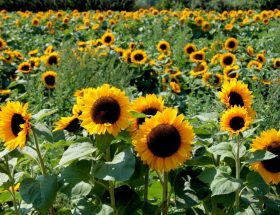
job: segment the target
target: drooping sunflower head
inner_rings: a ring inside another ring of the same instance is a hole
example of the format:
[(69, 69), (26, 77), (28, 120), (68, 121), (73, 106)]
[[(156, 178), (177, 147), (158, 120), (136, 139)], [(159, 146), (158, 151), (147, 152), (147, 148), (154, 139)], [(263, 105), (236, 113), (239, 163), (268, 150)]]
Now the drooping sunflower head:
[(170, 51), (170, 44), (166, 41), (160, 41), (157, 45), (157, 50), (160, 52), (165, 53), (169, 51)]
[(251, 60), (247, 65), (247, 68), (252, 69), (254, 68), (258, 70), (261, 70), (263, 66), (261, 62), (260, 64), (260, 62), (255, 60)]
[(57, 73), (53, 71), (47, 71), (43, 73), (41, 77), (41, 79), (44, 85), (47, 89), (54, 89), (56, 87), (56, 83)]
[(190, 54), (190, 59), (192, 62), (196, 62), (197, 63), (205, 61), (205, 52), (201, 51), (195, 51)]
[(280, 67), (280, 58), (276, 58), (274, 59), (273, 60), (273, 68), (275, 69), (279, 69)]
[(179, 81), (170, 81), (169, 84), (171, 88), (172, 91), (178, 94), (181, 93), (181, 87)]
[(235, 106), (225, 111), (221, 118), (220, 124), (221, 128), (221, 130), (226, 131), (227, 131), (232, 135), (236, 134), (237, 135), (241, 132), (245, 131), (249, 126), (252, 120), (247, 111), (244, 107), (239, 107)]
[(230, 53), (224, 53), (226, 54), (222, 54), (220, 58), (220, 63), (222, 67), (231, 66), (233, 66), (236, 62), (236, 58), (234, 54)]
[(241, 107), (250, 108), (252, 104), (252, 98), (253, 100), (252, 92), (249, 90), (247, 85), (241, 81), (237, 81), (236, 79), (232, 79), (224, 82), (221, 92), (219, 92), (219, 95), (222, 103), (226, 105), (227, 108), (232, 107), (236, 105)]
[(28, 55), (32, 57), (36, 57), (39, 52), (39, 50), (37, 49), (35, 49), (30, 51), (29, 50)]
[(252, 46), (248, 46), (246, 50), (246, 51), (249, 56), (253, 56), (254, 54), (254, 50)]
[[(144, 97), (142, 96), (138, 98), (133, 101), (131, 110), (136, 112), (146, 114), (148, 118), (149, 117), (154, 116), (158, 111), (162, 112), (164, 108), (164, 102), (161, 97), (157, 97), (157, 96), (153, 94), (149, 94)], [(133, 118), (133, 131), (136, 131), (139, 127), (144, 122), (146, 118)]]
[(48, 66), (57, 65), (59, 64), (60, 58), (59, 53), (55, 52), (53, 52), (49, 54), (46, 58), (46, 65)]
[(123, 129), (127, 128), (128, 124), (128, 120), (130, 117), (129, 111), (130, 105), (129, 100), (125, 93), (119, 89), (114, 87), (107, 84), (105, 84), (100, 87), (93, 89), (86, 90), (84, 93), (83, 102), (83, 106), (81, 106), (82, 113), (79, 118), (82, 122), (81, 126), (85, 128), (90, 134), (96, 133), (99, 134), (103, 134), (106, 132), (115, 136)]
[(198, 76), (199, 76), (207, 72), (208, 68), (208, 66), (206, 62), (207, 61), (204, 61), (198, 64), (197, 65), (195, 68), (190, 71), (190, 74), (195, 77)]
[(80, 129), (80, 122), (78, 118), (78, 116), (74, 115), (73, 116), (67, 117), (62, 117), (59, 121), (55, 122), (55, 129), (52, 131), (64, 130), (75, 133), (76, 132)]
[(258, 162), (256, 162), (251, 165), (253, 169), (259, 173), (268, 184), (279, 184), (280, 182), (280, 168), (279, 164), (280, 160), (280, 131), (274, 130), (276, 129), (273, 129), (262, 132), (260, 136), (255, 139), (251, 145), (251, 151), (263, 150), (268, 151), (276, 155), (278, 155), (277, 156), (271, 159)]
[(186, 120), (184, 120), (184, 116), (182, 114), (177, 116), (177, 109), (166, 108), (163, 112), (158, 112), (154, 117), (147, 119), (140, 127), (135, 136), (133, 136), (133, 143), (135, 150), (140, 158), (144, 163), (148, 164), (150, 168), (163, 172), (167, 172), (173, 169), (182, 164), (187, 160), (190, 159), (191, 153), (191, 145), (193, 141), (194, 137), (194, 133), (192, 128)]
[(134, 50), (131, 54), (131, 62), (137, 64), (145, 64), (147, 62), (148, 58), (147, 53), (145, 51), (139, 50)]
[(110, 46), (114, 43), (115, 39), (114, 35), (112, 33), (108, 32), (107, 32), (102, 36), (101, 40), (103, 45)]
[(54, 52), (54, 47), (51, 45), (50, 45), (45, 49), (44, 53), (45, 55), (49, 55)]
[(239, 66), (237, 65), (230, 67), (229, 66), (224, 68), (223, 72), (224, 74), (224, 78), (227, 80), (233, 79), (237, 79), (239, 77), (239, 73), (237, 71), (239, 68)]
[(32, 68), (29, 62), (25, 62), (21, 63), (18, 67), (18, 71), (23, 73), (26, 74), (30, 73), (32, 69)]
[(30, 125), (29, 121), (31, 118), (31, 114), (27, 113), (28, 104), (23, 104), (19, 102), (16, 102), (8, 101), (5, 105), (1, 107), (0, 116), (0, 137), (4, 142), (5, 147), (9, 150), (13, 150), (18, 147), (22, 148), (21, 149), (25, 146), (26, 142), (26, 137), (30, 132)]
[(184, 53), (187, 55), (189, 55), (197, 50), (196, 46), (194, 44), (190, 43), (189, 43), (185, 45), (184, 49)]
[(225, 42), (224, 46), (226, 50), (231, 51), (235, 51), (237, 49), (238, 45), (238, 40), (235, 38), (231, 37), (229, 38), (225, 41)]

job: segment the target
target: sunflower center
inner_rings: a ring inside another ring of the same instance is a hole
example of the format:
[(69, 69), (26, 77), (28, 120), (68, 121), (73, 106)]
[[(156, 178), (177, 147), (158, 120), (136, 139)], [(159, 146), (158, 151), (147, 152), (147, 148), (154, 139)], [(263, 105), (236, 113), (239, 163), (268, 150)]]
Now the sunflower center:
[(214, 85), (218, 85), (220, 82), (220, 80), (218, 76), (214, 75), (212, 75), (211, 80)]
[(235, 48), (235, 42), (234, 41), (230, 41), (228, 44), (228, 48), (232, 49)]
[(91, 111), (91, 116), (93, 121), (97, 124), (111, 123), (112, 124), (116, 122), (119, 119), (121, 111), (119, 103), (114, 99), (111, 97), (101, 97), (94, 103), (92, 108)]
[(165, 44), (161, 44), (160, 47), (161, 50), (166, 50), (167, 49), (167, 45)]
[(51, 75), (45, 77), (45, 83), (50, 86), (54, 86), (55, 84), (55, 77), (53, 76), (49, 76)]
[(235, 131), (242, 129), (244, 127), (245, 123), (244, 119), (241, 117), (236, 116), (238, 117), (234, 117), (230, 120), (229, 124), (232, 130), (233, 129)]
[(187, 53), (190, 54), (193, 52), (194, 52), (194, 48), (192, 47), (188, 47), (187, 49)]
[(48, 60), (48, 63), (51, 65), (56, 65), (58, 62), (58, 60), (56, 56), (50, 56)]
[(239, 94), (235, 92), (230, 92), (229, 97), (229, 102), (230, 106), (234, 106), (235, 105), (243, 107), (244, 106), (244, 102), (242, 96)]
[(229, 56), (227, 57), (225, 57), (223, 61), (225, 65), (231, 65), (233, 62), (233, 58)]
[(230, 78), (236, 78), (237, 74), (238, 73), (234, 72), (234, 70), (230, 70), (229, 72), (228, 70), (228, 75), (226, 75)]
[(22, 129), (20, 126), (20, 125), (25, 123), (25, 121), (22, 115), (20, 114), (14, 114), (12, 117), (11, 122), (11, 126), (12, 132), (16, 137), (18, 134)]
[[(145, 109), (145, 110), (141, 112), (147, 115), (149, 115), (153, 116), (157, 113), (158, 109), (154, 108), (147, 108), (149, 109)], [(138, 126), (142, 124), (145, 120), (145, 118), (138, 118), (137, 121)]]
[(80, 127), (80, 123), (78, 119), (76, 118), (72, 120), (65, 128), (65, 130), (67, 130), (69, 132), (76, 132)]
[(198, 60), (202, 60), (203, 58), (202, 54), (197, 54), (193, 57)]
[(28, 71), (30, 69), (29, 66), (30, 65), (24, 65), (24, 67), (23, 65), (21, 69), (24, 71)]
[(280, 160), (280, 142), (272, 142), (267, 148), (268, 151), (276, 155), (277, 155), (277, 157), (267, 160), (261, 161), (262, 164), (265, 169), (270, 172), (275, 173), (279, 173), (280, 171), (280, 164), (279, 166)]
[(143, 55), (139, 53), (140, 54), (136, 54), (134, 57), (135, 60), (138, 61), (142, 61), (144, 59)]
[(149, 135), (147, 137), (147, 141), (149, 150), (156, 156), (163, 158), (165, 158), (171, 156), (178, 151), (179, 148), (181, 144), (181, 139), (180, 135), (178, 131), (174, 126), (167, 124), (161, 124), (154, 128), (153, 128)]
[(107, 43), (110, 43), (112, 39), (110, 36), (106, 36), (104, 41)]

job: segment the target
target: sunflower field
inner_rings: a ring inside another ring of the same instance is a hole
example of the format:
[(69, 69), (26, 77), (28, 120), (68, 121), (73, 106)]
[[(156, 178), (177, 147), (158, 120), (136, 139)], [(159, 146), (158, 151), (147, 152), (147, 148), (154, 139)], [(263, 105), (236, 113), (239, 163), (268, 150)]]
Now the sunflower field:
[(29, 215), (34, 214), (49, 215), (115, 215), (168, 214), (215, 215), (234, 214), (239, 215), (280, 214), (280, 22), (280, 10), (233, 10), (220, 12), (185, 8), (181, 10), (159, 10), (154, 7), (135, 11), (92, 11), (64, 10), (40, 12), (21, 11), (9, 12), (5, 9), (0, 12), (0, 215)]

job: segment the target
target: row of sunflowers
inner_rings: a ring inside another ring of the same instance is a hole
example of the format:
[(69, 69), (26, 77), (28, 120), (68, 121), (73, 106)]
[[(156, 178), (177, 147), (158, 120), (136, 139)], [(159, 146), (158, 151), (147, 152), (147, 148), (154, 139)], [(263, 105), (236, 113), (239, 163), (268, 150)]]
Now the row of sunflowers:
[(279, 214), (280, 172), (279, 166), (280, 152), (279, 109), (280, 59), (277, 39), (280, 13), (279, 9), (263, 11), (226, 11), (222, 12), (185, 9), (181, 11), (161, 10), (150, 8), (133, 12), (121, 11), (50, 11), (36, 13), (28, 11), (9, 12), (4, 10), (0, 11), (0, 102), (0, 138), (2, 142), (0, 157), (0, 210), (5, 214), (205, 214)]

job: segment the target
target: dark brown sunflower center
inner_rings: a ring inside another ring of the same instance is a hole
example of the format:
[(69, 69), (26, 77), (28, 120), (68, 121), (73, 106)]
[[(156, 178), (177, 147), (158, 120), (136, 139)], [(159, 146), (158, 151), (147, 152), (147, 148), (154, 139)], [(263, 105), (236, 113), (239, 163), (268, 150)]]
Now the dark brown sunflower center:
[(55, 77), (51, 75), (47, 76), (45, 78), (45, 83), (50, 86), (54, 86), (55, 84)]
[[(145, 109), (145, 110), (141, 112), (147, 115), (149, 115), (153, 116), (157, 113), (158, 109), (154, 108), (147, 108), (149, 109)], [(145, 120), (145, 118), (138, 118), (137, 120), (137, 124), (138, 126), (142, 124)]]
[(80, 127), (80, 123), (78, 119), (76, 118), (72, 120), (65, 128), (65, 130), (67, 130), (69, 132), (74, 132), (78, 131)]
[(262, 56), (258, 56), (258, 61), (262, 63), (264, 62), (264, 58)]
[(274, 142), (272, 143), (265, 149), (272, 153), (279, 156), (276, 157), (268, 160), (261, 161), (262, 164), (265, 169), (270, 172), (275, 173), (279, 173), (280, 171), (280, 142)]
[(97, 124), (111, 123), (112, 124), (116, 122), (119, 119), (121, 111), (119, 103), (114, 99), (110, 97), (102, 97), (95, 101), (91, 110), (91, 116), (93, 121)]
[(224, 58), (223, 61), (225, 65), (231, 65), (233, 62), (233, 58), (230, 56), (228, 56)]
[(187, 53), (190, 54), (193, 52), (194, 52), (194, 48), (190, 46), (190, 47), (187, 48)]
[(106, 36), (104, 41), (107, 43), (110, 43), (112, 40), (111, 36)]
[(234, 106), (235, 105), (243, 107), (244, 106), (244, 102), (242, 96), (239, 94), (235, 92), (230, 92), (229, 97), (229, 102), (230, 106)]
[(233, 129), (235, 131), (242, 129), (244, 127), (245, 123), (244, 119), (241, 117), (237, 117), (239, 116), (235, 117), (234, 117), (231, 119), (229, 124), (231, 129)]
[(181, 139), (180, 135), (178, 131), (174, 126), (167, 124), (162, 124), (152, 129), (152, 130), (148, 136), (147, 139), (148, 146), (149, 150), (153, 153), (153, 155), (163, 158), (169, 157), (173, 155), (173, 154), (177, 152), (181, 144)]
[(35, 65), (35, 61), (30, 61), (31, 68), (32, 67), (36, 66)]
[(210, 82), (214, 84), (214, 85), (218, 85), (220, 82), (220, 78), (218, 76), (214, 75), (212, 75), (210, 79)]
[(58, 62), (58, 58), (55, 56), (50, 56), (48, 60), (48, 63), (51, 65), (56, 65)]
[(237, 74), (238, 73), (234, 72), (234, 70), (230, 70), (230, 72), (229, 70), (227, 74), (229, 75), (226, 75), (230, 78), (236, 78)]
[(167, 49), (167, 45), (165, 44), (161, 44), (160, 47), (161, 50), (166, 50)]
[(203, 59), (203, 55), (201, 54), (197, 54), (193, 57), (197, 60), (202, 60)]
[(235, 42), (234, 41), (230, 41), (228, 44), (228, 48), (232, 49), (235, 48)]
[(14, 114), (12, 117), (11, 122), (11, 126), (12, 132), (16, 137), (18, 134), (22, 129), (20, 126), (20, 125), (25, 123), (25, 121), (22, 115), (20, 114)]
[(275, 67), (280, 67), (280, 61), (276, 61), (275, 65), (277, 66)]
[(21, 69), (21, 70), (25, 71), (29, 71), (30, 68), (29, 65), (23, 65)]
[(134, 57), (135, 60), (137, 61), (141, 61), (145, 58), (144, 57), (143, 55), (139, 53), (140, 54), (136, 54)]

